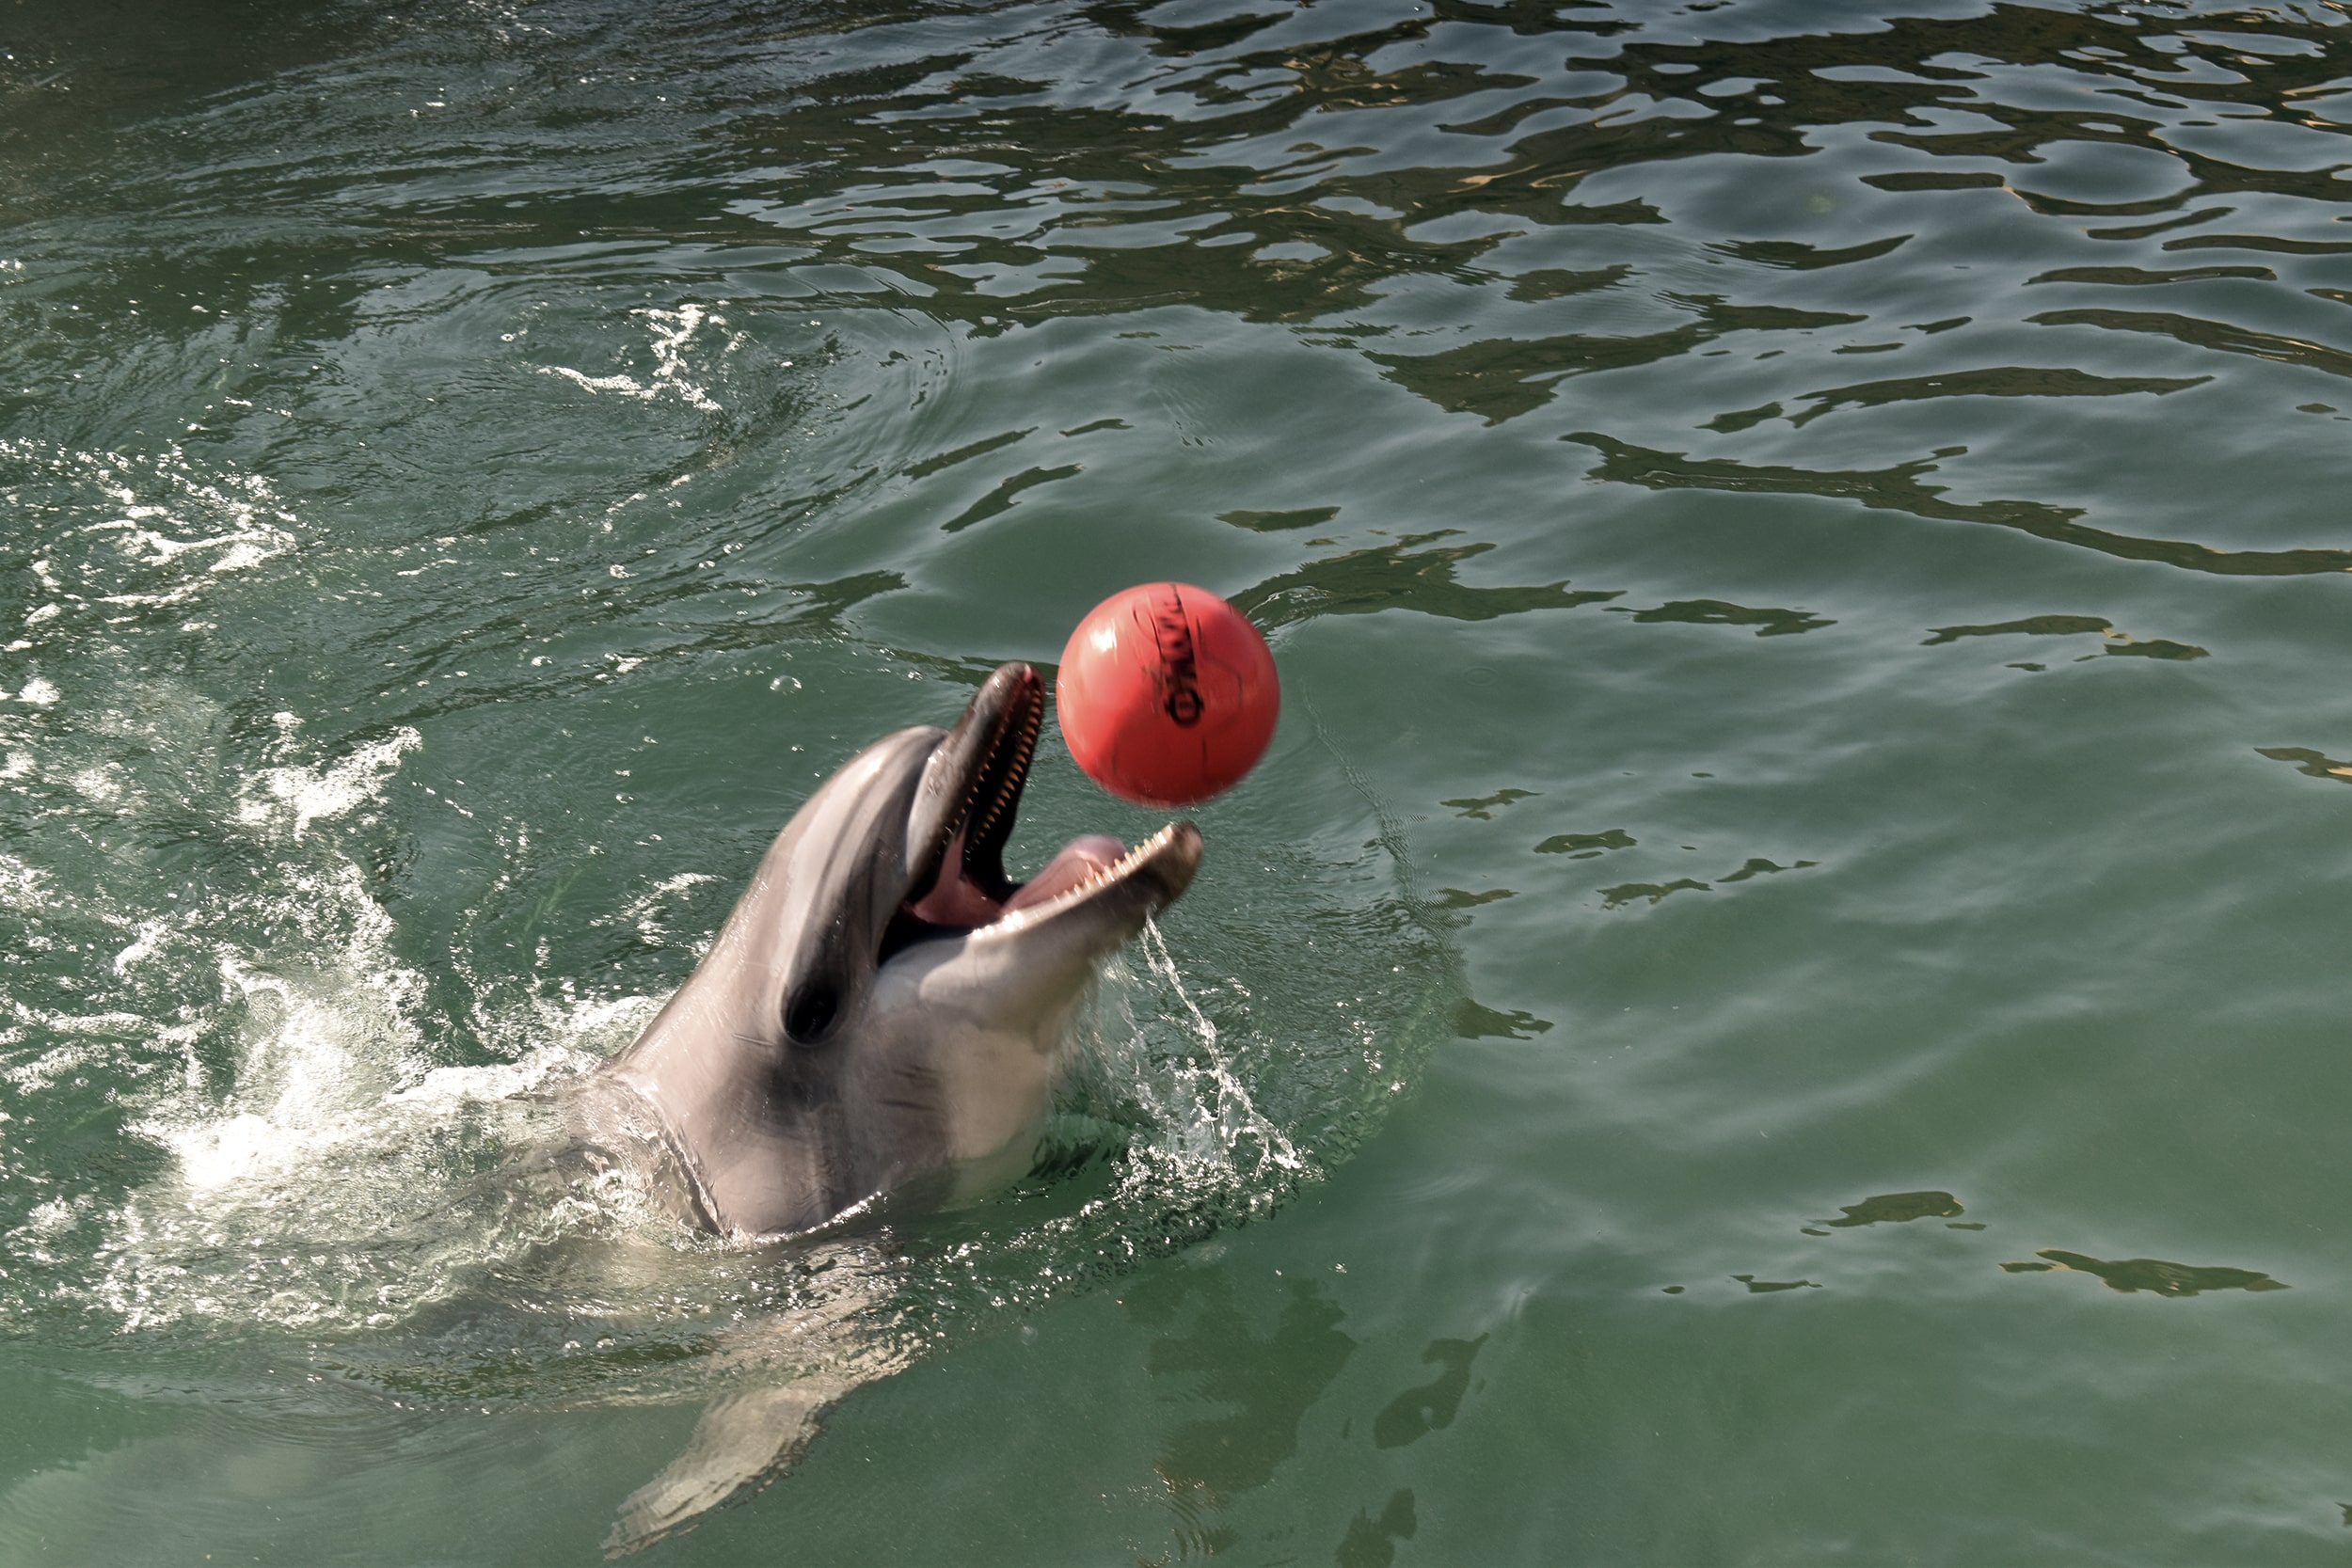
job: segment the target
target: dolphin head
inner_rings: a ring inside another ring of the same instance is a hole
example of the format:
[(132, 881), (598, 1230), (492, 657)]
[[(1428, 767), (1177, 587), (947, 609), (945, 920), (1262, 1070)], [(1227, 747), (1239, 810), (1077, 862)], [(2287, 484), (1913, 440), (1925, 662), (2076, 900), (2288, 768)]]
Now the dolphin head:
[(1200, 860), (1200, 837), (1191, 822), (1176, 822), (1132, 849), (1102, 834), (1074, 839), (1024, 884), (1010, 879), (1003, 860), (1044, 713), (1044, 687), (1033, 668), (1016, 662), (993, 672), (950, 731), (926, 725), (895, 732), (856, 753), (807, 800), (777, 838), (700, 965), (645, 1032), (602, 1075), (627, 1091), (637, 1138), (660, 1145), (692, 1217), (720, 1233), (759, 1238), (809, 1231), (869, 1205), (948, 1202), (1025, 1167), (1051, 1099), (1059, 1048), (1096, 966), (1186, 889)]

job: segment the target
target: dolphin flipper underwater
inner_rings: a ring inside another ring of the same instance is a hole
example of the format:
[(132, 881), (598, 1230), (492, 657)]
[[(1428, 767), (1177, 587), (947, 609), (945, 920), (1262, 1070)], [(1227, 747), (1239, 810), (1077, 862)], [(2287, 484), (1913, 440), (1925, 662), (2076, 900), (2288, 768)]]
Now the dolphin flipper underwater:
[[(628, 1166), (680, 1220), (739, 1242), (817, 1241), (876, 1220), (969, 1201), (1026, 1173), (1047, 1117), (1075, 1013), (1098, 965), (1184, 892), (1198, 865), (1202, 841), (1191, 822), (1175, 822), (1131, 850), (1101, 835), (1073, 840), (1025, 885), (1009, 879), (1002, 863), (1045, 708), (1042, 682), (1027, 664), (1003, 664), (986, 679), (952, 730), (914, 727), (880, 738), (843, 765), (790, 819), (695, 971), (637, 1040), (595, 1074), (572, 1108), (575, 1130), (593, 1161)], [(610, 1557), (641, 1549), (790, 1465), (815, 1434), (825, 1410), (853, 1388), (901, 1370), (906, 1354), (855, 1336), (853, 1299), (834, 1311), (773, 1327), (799, 1345), (838, 1343), (824, 1371), (739, 1390), (709, 1406), (680, 1459), (626, 1501), (605, 1546)], [(755, 1331), (731, 1350), (754, 1375), (767, 1360)]]
[[(769, 1334), (790, 1342), (803, 1370), (779, 1381), (768, 1366), (760, 1331), (755, 1331), (722, 1354), (745, 1364), (746, 1386), (715, 1400), (703, 1411), (684, 1449), (668, 1466), (623, 1500), (603, 1544), (607, 1558), (625, 1557), (692, 1525), (709, 1510), (750, 1494), (789, 1470), (822, 1430), (823, 1418), (837, 1402), (859, 1387), (902, 1370), (914, 1358), (906, 1347), (888, 1338), (857, 1333), (850, 1318), (867, 1300), (855, 1292), (817, 1314), (769, 1324)], [(822, 1367), (808, 1369), (806, 1356), (815, 1349)]]

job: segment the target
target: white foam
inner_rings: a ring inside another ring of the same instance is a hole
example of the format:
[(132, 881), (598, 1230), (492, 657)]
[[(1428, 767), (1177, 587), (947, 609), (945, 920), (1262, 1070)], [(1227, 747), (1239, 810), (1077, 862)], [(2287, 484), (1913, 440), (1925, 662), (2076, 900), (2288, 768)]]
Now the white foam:
[[(52, 1048), (31, 1061), (14, 1063), (0, 1071), (2, 1077), (25, 1096), (37, 1095), (66, 1074), (75, 1072), (102, 1058), (87, 1042), (76, 1041)], [(47, 1028), (69, 1028), (80, 1021), (40, 1014), (19, 1007), (18, 1014)]]
[(39, 911), (48, 907), (50, 895), (47, 888), (48, 873), (11, 855), (0, 854), (0, 904), (22, 910)]
[(29, 564), (51, 600), (29, 610), (24, 624), (29, 631), (72, 620), (76, 608), (97, 603), (130, 607), (172, 604), (190, 599), (223, 575), (248, 571), (296, 547), (294, 518), (262, 476), (215, 471), (175, 446), (151, 456), (86, 451), (17, 439), (0, 441), (0, 461), (31, 473), (10, 495), (28, 515), (65, 520), (96, 513), (101, 520), (57, 529), (50, 537), (50, 555)]
[(563, 376), (592, 392), (609, 391), (634, 398), (649, 401), (660, 395), (658, 388), (648, 387), (625, 374), (593, 377), (574, 368), (563, 366), (542, 366), (537, 368), (540, 373)]
[(631, 313), (646, 317), (655, 324), (652, 346), (657, 359), (656, 381), (675, 389), (683, 400), (705, 412), (720, 412), (720, 406), (703, 388), (688, 378), (684, 356), (686, 345), (707, 320), (714, 326), (724, 327), (724, 319), (706, 312), (698, 304), (687, 303), (671, 311), (648, 307)]
[(63, 1198), (54, 1198), (35, 1207), (29, 1212), (22, 1229), (33, 1237), (44, 1240), (53, 1239), (72, 1227), (75, 1218), (71, 1204)]
[(119, 800), (124, 792), (119, 765), (106, 764), (76, 773), (68, 781), (76, 792), (96, 802), (111, 803)]
[(159, 949), (167, 928), (162, 921), (146, 921), (137, 927), (133, 942), (116, 954), (112, 965), (115, 974), (122, 975), (134, 965), (152, 957)]
[[(687, 356), (688, 346), (706, 325), (723, 329), (726, 325), (725, 319), (691, 301), (673, 309), (642, 308), (630, 312), (654, 324), (650, 346), (656, 363), (649, 382), (623, 373), (595, 376), (572, 367), (552, 365), (535, 367), (539, 373), (563, 376), (589, 392), (608, 392), (648, 402), (669, 395), (702, 412), (718, 413), (723, 410), (706, 387), (691, 375)], [(719, 357), (731, 353), (744, 341), (739, 333), (721, 345)]]
[(359, 748), (340, 761), (321, 768), (294, 764), (266, 769), (249, 779), (237, 811), (236, 821), (250, 828), (289, 825), (293, 838), (299, 843), (311, 822), (343, 816), (361, 804), (376, 799), (407, 752), (421, 744), (421, 736), (413, 728), (402, 727), (385, 739)]
[(596, 924), (625, 924), (632, 926), (649, 945), (665, 945), (670, 941), (665, 910), (673, 898), (697, 886), (714, 882), (718, 879), (707, 873), (688, 872), (671, 876), (627, 903), (614, 916), (597, 920)]

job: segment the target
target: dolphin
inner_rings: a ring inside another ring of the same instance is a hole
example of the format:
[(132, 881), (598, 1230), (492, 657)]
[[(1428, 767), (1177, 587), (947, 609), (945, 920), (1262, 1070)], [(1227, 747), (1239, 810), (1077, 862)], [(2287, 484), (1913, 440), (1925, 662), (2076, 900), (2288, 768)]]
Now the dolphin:
[(1075, 838), (1025, 885), (1009, 880), (1003, 861), (1044, 713), (1043, 683), (1028, 664), (1004, 663), (986, 679), (950, 731), (924, 725), (894, 732), (859, 752), (813, 794), (780, 833), (696, 970), (634, 1043), (599, 1069), (590, 1123), (603, 1144), (620, 1146), (684, 1220), (733, 1240), (785, 1240), (970, 1200), (1025, 1173), (1051, 1105), (1062, 1043), (1095, 967), (1186, 890), (1202, 852), (1197, 827), (1178, 820), (1131, 850), (1106, 834)]
[[(597, 1070), (574, 1103), (575, 1130), (594, 1164), (627, 1164), (681, 1221), (739, 1242), (829, 1243), (886, 1219), (970, 1201), (1028, 1171), (1047, 1117), (1074, 1013), (1099, 964), (1185, 891), (1200, 863), (1201, 836), (1190, 821), (1176, 821), (1131, 849), (1105, 834), (1073, 839), (1024, 885), (1009, 879), (1003, 861), (1044, 713), (1043, 683), (1028, 664), (1005, 663), (986, 678), (952, 729), (916, 726), (882, 737), (843, 764), (786, 825), (695, 971), (634, 1043)], [(788, 1469), (839, 1398), (908, 1364), (905, 1349), (860, 1333), (855, 1288), (826, 1308), (733, 1336), (721, 1359), (745, 1372), (741, 1387), (709, 1405), (680, 1458), (623, 1502), (604, 1549), (616, 1558), (652, 1544)], [(779, 1381), (774, 1368), (788, 1358), (802, 1369)]]

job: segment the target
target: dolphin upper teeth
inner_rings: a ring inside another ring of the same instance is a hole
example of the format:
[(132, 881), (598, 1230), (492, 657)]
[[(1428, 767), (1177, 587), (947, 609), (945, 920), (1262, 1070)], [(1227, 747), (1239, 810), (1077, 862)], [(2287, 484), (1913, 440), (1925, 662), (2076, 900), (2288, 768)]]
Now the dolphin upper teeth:
[[(1023, 716), (1019, 739), (986, 814), (970, 839), (983, 839), (994, 828), (1008, 802), (1020, 788), (1034, 752), (1035, 742), (1042, 723), (1042, 703), (1031, 703)], [(969, 821), (988, 770), (986, 762), (977, 774), (957, 823), (958, 830)], [(987, 762), (993, 762), (997, 753), (993, 752)]]

